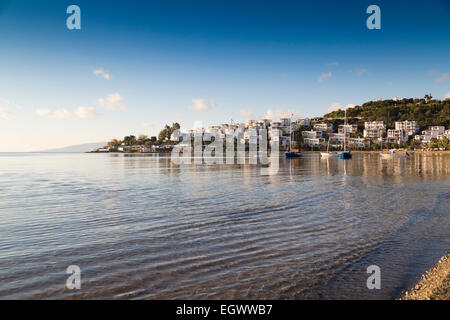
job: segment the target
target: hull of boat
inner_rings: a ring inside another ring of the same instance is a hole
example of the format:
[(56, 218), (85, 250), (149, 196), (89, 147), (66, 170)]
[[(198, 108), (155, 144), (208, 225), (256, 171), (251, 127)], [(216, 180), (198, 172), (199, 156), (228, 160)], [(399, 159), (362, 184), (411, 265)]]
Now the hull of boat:
[(352, 158), (352, 154), (349, 152), (343, 152), (339, 153), (339, 158), (342, 159), (350, 159)]
[(400, 158), (404, 158), (410, 155), (407, 154), (405, 153), (398, 154), (394, 153), (395, 154), (380, 154), (381, 156), (381, 158), (385, 159)]
[(327, 158), (332, 157), (337, 157), (338, 155), (338, 153), (330, 152), (322, 152), (320, 153), (321, 157)]
[(285, 155), (286, 158), (297, 158), (301, 157), (301, 153), (295, 152), (286, 152)]

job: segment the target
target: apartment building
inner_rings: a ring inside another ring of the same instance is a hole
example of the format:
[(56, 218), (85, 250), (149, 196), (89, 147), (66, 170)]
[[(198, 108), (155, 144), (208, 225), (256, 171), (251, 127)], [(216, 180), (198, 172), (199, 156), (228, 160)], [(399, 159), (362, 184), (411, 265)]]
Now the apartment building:
[(350, 133), (350, 134), (354, 133), (358, 130), (358, 126), (355, 124), (349, 124), (345, 125), (343, 124), (338, 126), (338, 133), (343, 134), (345, 128), (345, 132)]
[(320, 124), (315, 124), (313, 125), (313, 129), (317, 131), (329, 132), (333, 132), (334, 126), (333, 128), (333, 124), (329, 123), (318, 123)]
[(388, 129), (387, 134), (387, 142), (394, 143), (399, 143), (408, 142), (409, 136), (408, 131), (403, 129)]
[(435, 138), (439, 140), (443, 138), (445, 135), (448, 139), (450, 135), (446, 135), (448, 134), (450, 130), (445, 130), (445, 126), (431, 126), (426, 130), (422, 131), (421, 135), (415, 135), (414, 139), (419, 142), (423, 144), (429, 144), (432, 138)]
[(364, 127), (365, 125), (363, 136), (364, 134), (364, 138), (367, 138), (373, 140), (378, 140), (382, 138), (384, 133), (386, 132), (386, 127), (384, 123), (384, 121), (367, 121), (369, 122), (365, 122)]
[(405, 130), (408, 134), (410, 136), (414, 135), (416, 133), (420, 130), (420, 126), (419, 125), (416, 121), (411, 121), (407, 120), (405, 121), (395, 122), (395, 130)]

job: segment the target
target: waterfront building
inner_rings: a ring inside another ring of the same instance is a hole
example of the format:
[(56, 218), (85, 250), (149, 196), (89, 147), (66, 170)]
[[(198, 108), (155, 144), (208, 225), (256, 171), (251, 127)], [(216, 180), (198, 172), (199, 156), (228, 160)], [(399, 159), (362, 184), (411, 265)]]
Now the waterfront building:
[(429, 144), (432, 138), (435, 138), (439, 140), (443, 138), (445, 135), (448, 139), (450, 135), (446, 135), (448, 134), (450, 130), (445, 130), (445, 126), (432, 126), (427, 129), (429, 130), (424, 130), (421, 135), (415, 135), (414, 139), (419, 142), (426, 145)]
[(361, 148), (365, 146), (364, 142), (364, 138), (349, 138), (348, 142), (350, 146), (358, 148)]
[(364, 138), (366, 138), (372, 140), (377, 140), (379, 141), (383, 136), (383, 135), (386, 131), (386, 127), (384, 123), (384, 121), (368, 121), (364, 123), (365, 128), (364, 129), (364, 134), (363, 132)]
[(407, 131), (403, 129), (388, 129), (387, 134), (387, 141), (393, 143), (399, 143), (408, 142), (409, 136)]
[(325, 139), (323, 138), (304, 138), (304, 143), (309, 146), (318, 146), (324, 143), (325, 141)]
[(420, 126), (419, 125), (416, 121), (411, 121), (407, 120), (405, 121), (401, 121), (395, 122), (395, 129), (398, 130), (403, 130), (407, 131), (408, 135), (411, 136), (418, 132), (420, 130)]

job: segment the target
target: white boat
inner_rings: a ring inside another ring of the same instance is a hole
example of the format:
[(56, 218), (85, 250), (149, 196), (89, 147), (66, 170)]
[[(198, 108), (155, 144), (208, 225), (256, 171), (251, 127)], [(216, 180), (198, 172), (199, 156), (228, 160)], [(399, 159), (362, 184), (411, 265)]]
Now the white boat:
[(326, 152), (320, 152), (321, 157), (328, 158), (333, 157), (337, 157), (338, 155), (338, 153), (336, 152), (329, 152), (329, 147), (330, 139), (328, 139), (327, 150)]
[(352, 158), (352, 154), (350, 150), (347, 150), (346, 142), (347, 128), (347, 109), (345, 109), (345, 119), (343, 131), (344, 133), (344, 140), (343, 149), (344, 149), (342, 152), (338, 153), (340, 159), (350, 159)]
[(395, 149), (391, 149), (386, 152), (381, 152), (380, 154), (381, 158), (385, 159), (398, 158), (404, 158), (410, 156), (410, 153), (404, 150)]

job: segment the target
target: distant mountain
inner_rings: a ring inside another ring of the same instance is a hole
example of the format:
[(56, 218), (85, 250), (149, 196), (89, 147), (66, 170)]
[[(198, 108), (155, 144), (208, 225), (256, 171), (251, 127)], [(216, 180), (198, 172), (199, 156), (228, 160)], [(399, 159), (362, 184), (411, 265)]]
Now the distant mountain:
[(107, 142), (99, 142), (95, 143), (89, 143), (77, 145), (69, 146), (65, 147), (38, 151), (37, 152), (65, 152), (72, 153), (87, 152), (91, 150), (91, 149), (103, 147), (103, 146), (107, 145)]

